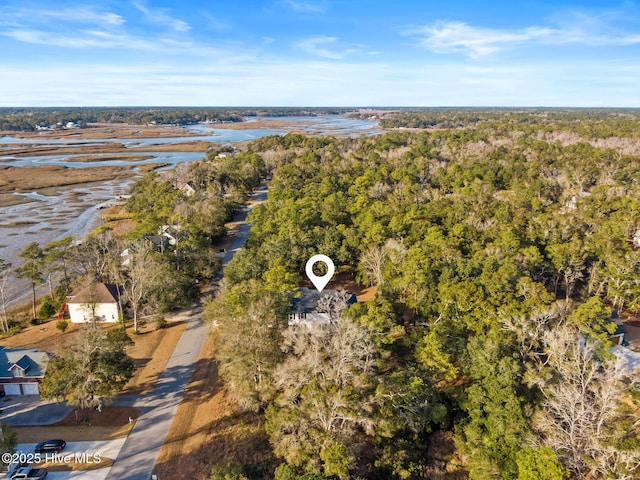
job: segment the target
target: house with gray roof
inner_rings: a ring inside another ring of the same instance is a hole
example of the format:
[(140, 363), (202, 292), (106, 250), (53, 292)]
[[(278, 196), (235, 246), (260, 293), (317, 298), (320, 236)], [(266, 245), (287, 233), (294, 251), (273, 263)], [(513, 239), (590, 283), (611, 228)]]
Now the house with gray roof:
[(343, 311), (351, 305), (357, 302), (356, 295), (352, 293), (343, 291), (326, 289), (321, 292), (315, 289), (307, 288), (298, 288), (292, 299), (292, 304), (288, 319), (288, 325), (325, 326), (338, 323), (340, 317)]
[(0, 389), (7, 395), (17, 396), (28, 395), (39, 395), (39, 384), (44, 377), (49, 361), (49, 355), (36, 349), (12, 349), (4, 347), (0, 347)]

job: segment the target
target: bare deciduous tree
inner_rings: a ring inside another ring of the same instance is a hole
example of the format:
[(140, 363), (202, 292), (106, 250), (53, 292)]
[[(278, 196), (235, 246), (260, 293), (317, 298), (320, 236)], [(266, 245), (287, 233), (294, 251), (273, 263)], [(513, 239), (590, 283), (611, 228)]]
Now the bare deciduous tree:
[(599, 357), (597, 347), (580, 337), (576, 328), (567, 325), (546, 331), (543, 337), (546, 357), (545, 361), (529, 371), (530, 378), (543, 394), (544, 400), (534, 419), (533, 426), (538, 433), (540, 442), (551, 447), (569, 470), (578, 478), (613, 475), (619, 479), (636, 479), (640, 463), (640, 452), (615, 448), (615, 434), (611, 428), (621, 417), (620, 405), (626, 390), (624, 379), (629, 374), (620, 358), (605, 360)]
[(363, 275), (371, 285), (381, 286), (384, 281), (384, 267), (387, 260), (397, 265), (401, 263), (406, 253), (406, 247), (400, 242), (394, 239), (389, 239), (383, 246), (374, 246), (363, 252), (360, 257), (360, 268)]
[(352, 295), (344, 291), (338, 291), (321, 297), (320, 297), (317, 303), (317, 311), (320, 313), (324, 313), (329, 314), (330, 322), (335, 324), (349, 305), (349, 299)]
[[(268, 432), (277, 453), (285, 457), (290, 464), (316, 470), (324, 469), (326, 473), (330, 471), (342, 478), (344, 474), (338, 473), (352, 464), (355, 458), (353, 436), (359, 428), (371, 433), (374, 427), (372, 417), (375, 385), (371, 384), (375, 369), (377, 352), (369, 331), (344, 317), (337, 328), (307, 327), (302, 328), (293, 326), (285, 330), (283, 346), (286, 357), (276, 370), (274, 375), (275, 385), (280, 394), (268, 414)], [(337, 464), (329, 468), (325, 458), (329, 451), (340, 452)], [(320, 466), (319, 459), (325, 459), (324, 465)]]
[(543, 344), (545, 332), (562, 322), (568, 313), (566, 302), (559, 302), (549, 307), (534, 311), (530, 314), (519, 314), (515, 316), (508, 316), (501, 319), (502, 327), (506, 330), (514, 334), (516, 340), (519, 346), (519, 352), (523, 360), (527, 360), (533, 355), (540, 353)]
[(83, 297), (83, 302), (81, 305), (82, 308), (89, 313), (91, 323), (95, 328), (97, 319), (96, 314), (96, 310), (100, 302), (100, 299), (96, 283), (91, 283), (84, 292)]
[(386, 257), (386, 249), (382, 246), (371, 246), (368, 250), (364, 251), (360, 257), (360, 266), (364, 275), (368, 281), (370, 285), (380, 286), (383, 282), (383, 268)]
[(159, 278), (159, 269), (157, 263), (153, 258), (153, 252), (148, 245), (141, 245), (135, 251), (130, 254), (128, 263), (121, 271), (122, 276), (121, 281), (123, 290), (131, 306), (133, 313), (134, 331), (138, 331), (138, 319), (141, 308), (148, 296), (151, 290), (161, 278)]
[(76, 266), (82, 275), (89, 277), (91, 281), (100, 282), (108, 281), (109, 274), (113, 271), (113, 266), (119, 264), (122, 260), (120, 256), (122, 249), (121, 241), (112, 230), (103, 230), (96, 234), (89, 237), (81, 244), (77, 246), (75, 258), (77, 264)]

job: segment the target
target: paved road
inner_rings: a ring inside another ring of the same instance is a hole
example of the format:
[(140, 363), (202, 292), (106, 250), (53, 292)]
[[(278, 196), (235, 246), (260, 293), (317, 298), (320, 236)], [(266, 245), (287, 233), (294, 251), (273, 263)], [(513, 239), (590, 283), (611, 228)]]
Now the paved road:
[(209, 328), (201, 319), (198, 310), (194, 310), (192, 318), (188, 321), (188, 325), (170, 357), (162, 374), (151, 392), (140, 397), (133, 405), (141, 409), (141, 414), (127, 439), (106, 479), (120, 480), (124, 479), (149, 480), (156, 460), (167, 434), (204, 343), (207, 337)]
[[(149, 480), (158, 456), (194, 368), (209, 331), (209, 327), (201, 319), (201, 309), (198, 307), (192, 311), (185, 330), (153, 390), (137, 399), (133, 405), (141, 409), (141, 413), (134, 427), (128, 437), (107, 477), (107, 480)], [(223, 259), (223, 268), (230, 261), (236, 251), (240, 249), (246, 241), (250, 228), (245, 222), (246, 214), (242, 214), (233, 220), (241, 222), (231, 247)], [(265, 201), (267, 192), (264, 188), (253, 195), (255, 203)]]

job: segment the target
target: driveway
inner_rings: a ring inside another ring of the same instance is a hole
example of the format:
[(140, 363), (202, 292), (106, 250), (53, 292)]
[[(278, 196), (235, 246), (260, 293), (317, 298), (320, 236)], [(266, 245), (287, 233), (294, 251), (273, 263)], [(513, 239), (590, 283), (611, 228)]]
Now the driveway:
[(0, 420), (14, 426), (39, 426), (52, 424), (63, 419), (73, 410), (64, 403), (42, 400), (37, 396), (30, 396), (10, 397), (5, 397), (0, 400)]
[[(98, 464), (105, 461), (105, 459), (116, 459), (127, 438), (121, 438), (109, 441), (99, 441), (69, 442), (63, 451), (59, 453), (57, 458), (63, 457), (71, 455), (75, 458), (82, 459), (87, 459), (85, 463), (92, 462)], [(46, 479), (55, 480), (81, 479), (83, 480), (105, 480), (109, 472), (109, 467), (86, 471), (66, 471), (58, 472), (50, 471)], [(25, 443), (17, 445), (16, 452), (29, 453), (34, 452), (35, 443)], [(54, 458), (51, 454), (48, 459)]]

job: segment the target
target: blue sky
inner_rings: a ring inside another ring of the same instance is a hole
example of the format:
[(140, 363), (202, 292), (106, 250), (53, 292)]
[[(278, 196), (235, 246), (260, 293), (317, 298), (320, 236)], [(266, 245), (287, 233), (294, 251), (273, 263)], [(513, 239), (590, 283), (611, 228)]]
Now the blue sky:
[(210, 1), (106, 0), (100, 1), (0, 0), (0, 106), (182, 105), (213, 106), (531, 106), (640, 107), (640, 6), (631, 1), (518, 1), (288, 0)]

